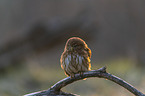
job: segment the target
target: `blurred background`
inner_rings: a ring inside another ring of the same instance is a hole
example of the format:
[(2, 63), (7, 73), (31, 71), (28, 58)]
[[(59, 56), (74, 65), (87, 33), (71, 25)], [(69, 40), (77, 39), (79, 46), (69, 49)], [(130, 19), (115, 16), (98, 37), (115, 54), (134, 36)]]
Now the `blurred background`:
[[(145, 93), (145, 34), (145, 0), (98, 0), (94, 1), (80, 0), (75, 1), (75, 0), (70, 1), (66, 0), (56, 1), (58, 0), (17, 0), (0, 0), (0, 45), (0, 96), (20, 96), (25, 94), (50, 88), (53, 84), (62, 79), (66, 77), (62, 69), (61, 69), (59, 60), (64, 48), (66, 42), (69, 37), (77, 36), (85, 40), (89, 47), (92, 51), (92, 69), (97, 69), (103, 66), (107, 66), (107, 71), (123, 79), (128, 82), (134, 86), (139, 90)], [(85, 80), (76, 82), (63, 88), (63, 91), (78, 94), (82, 96), (133, 96), (130, 92), (116, 84), (108, 80), (103, 79), (99, 78), (93, 78)]]

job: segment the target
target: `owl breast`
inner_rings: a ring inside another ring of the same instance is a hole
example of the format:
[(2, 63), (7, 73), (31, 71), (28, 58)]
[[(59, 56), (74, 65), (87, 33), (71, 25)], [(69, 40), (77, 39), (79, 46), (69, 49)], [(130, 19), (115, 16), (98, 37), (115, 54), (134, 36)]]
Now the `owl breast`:
[(77, 54), (76, 55), (74, 54), (68, 54), (67, 56), (66, 54), (66, 58), (65, 56), (61, 62), (61, 66), (64, 70), (67, 75), (70, 76), (71, 74), (75, 74), (80, 72), (84, 72), (90, 70), (90, 59), (87, 55), (87, 57), (81, 56)]

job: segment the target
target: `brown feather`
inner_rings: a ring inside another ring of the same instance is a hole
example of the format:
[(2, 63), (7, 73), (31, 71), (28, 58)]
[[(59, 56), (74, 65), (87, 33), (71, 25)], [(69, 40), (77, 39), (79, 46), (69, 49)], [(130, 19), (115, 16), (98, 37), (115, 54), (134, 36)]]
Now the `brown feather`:
[(66, 75), (69, 76), (73, 77), (75, 75), (73, 74), (80, 73), (87, 71), (91, 69), (91, 65), (90, 61), (91, 55), (91, 51), (88, 47), (86, 43), (81, 39), (77, 37), (73, 37), (69, 39), (68, 40), (66, 43), (64, 51), (61, 56), (61, 59), (60, 60), (62, 69), (64, 70)]

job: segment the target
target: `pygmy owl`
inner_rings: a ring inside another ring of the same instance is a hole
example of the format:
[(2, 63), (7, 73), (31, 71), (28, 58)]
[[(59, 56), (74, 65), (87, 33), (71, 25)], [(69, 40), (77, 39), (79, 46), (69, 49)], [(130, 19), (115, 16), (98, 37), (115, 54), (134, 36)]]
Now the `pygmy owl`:
[(75, 75), (73, 74), (80, 73), (81, 77), (83, 74), (83, 72), (91, 70), (91, 65), (90, 61), (91, 55), (91, 51), (88, 47), (84, 40), (80, 39), (82, 38), (75, 37), (71, 37), (73, 38), (68, 39), (65, 46), (64, 51), (61, 56), (60, 63), (61, 61), (61, 66), (67, 76), (71, 76), (72, 79)]

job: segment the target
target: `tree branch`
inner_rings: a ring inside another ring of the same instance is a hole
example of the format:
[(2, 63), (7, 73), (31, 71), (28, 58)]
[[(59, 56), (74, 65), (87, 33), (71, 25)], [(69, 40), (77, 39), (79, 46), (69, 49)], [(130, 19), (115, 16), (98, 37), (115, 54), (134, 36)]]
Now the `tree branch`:
[(126, 89), (132, 93), (136, 96), (145, 96), (145, 94), (142, 93), (135, 88), (131, 85), (129, 84), (125, 81), (111, 74), (106, 72), (106, 67), (103, 67), (97, 70), (93, 70), (86, 72), (84, 72), (83, 76), (80, 76), (80, 74), (75, 74), (75, 78), (72, 78), (68, 77), (60, 81), (55, 84), (50, 88), (47, 90), (33, 93), (25, 95), (23, 96), (57, 96), (55, 95), (60, 96), (58, 95), (65, 96), (78, 96), (76, 95), (67, 93), (60, 91), (62, 90), (59, 90), (67, 85), (79, 80), (81, 80), (85, 78), (95, 77), (104, 78), (112, 81), (118, 84)]

